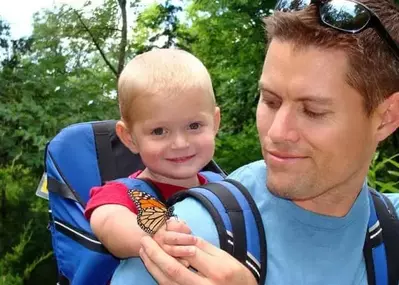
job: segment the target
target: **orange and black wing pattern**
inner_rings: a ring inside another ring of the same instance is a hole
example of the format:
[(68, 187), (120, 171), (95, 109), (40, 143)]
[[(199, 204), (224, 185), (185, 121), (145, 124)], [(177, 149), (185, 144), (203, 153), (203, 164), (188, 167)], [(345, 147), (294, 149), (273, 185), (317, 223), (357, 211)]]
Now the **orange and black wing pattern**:
[(158, 229), (173, 215), (173, 207), (168, 207), (163, 203), (154, 197), (144, 192), (134, 189), (129, 189), (128, 193), (130, 197), (134, 202), (136, 206), (138, 211), (137, 220), (138, 225), (140, 226), (142, 230), (151, 235), (155, 234)]

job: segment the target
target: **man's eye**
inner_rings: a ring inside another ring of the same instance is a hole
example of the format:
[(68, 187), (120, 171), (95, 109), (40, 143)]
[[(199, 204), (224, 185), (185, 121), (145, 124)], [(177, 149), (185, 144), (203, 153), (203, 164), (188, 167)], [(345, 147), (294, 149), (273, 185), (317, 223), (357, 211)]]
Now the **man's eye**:
[(201, 123), (196, 122), (195, 123), (191, 123), (189, 126), (189, 129), (194, 130), (195, 130), (199, 129), (201, 125), (199, 124)]
[(151, 133), (151, 134), (159, 136), (164, 134), (165, 132), (166, 131), (162, 128), (158, 128), (154, 129)]
[(318, 118), (322, 118), (326, 113), (323, 112), (323, 113), (311, 111), (307, 109), (304, 109), (304, 112), (308, 117), (317, 119)]
[(277, 109), (281, 106), (281, 102), (280, 102), (276, 100), (271, 100), (263, 99), (263, 102), (271, 109)]

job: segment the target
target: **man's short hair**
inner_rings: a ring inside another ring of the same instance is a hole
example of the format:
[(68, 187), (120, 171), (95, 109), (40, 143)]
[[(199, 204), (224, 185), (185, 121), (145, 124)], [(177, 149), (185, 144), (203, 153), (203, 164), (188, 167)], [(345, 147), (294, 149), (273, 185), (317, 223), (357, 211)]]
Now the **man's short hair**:
[[(313, 46), (325, 49), (337, 49), (345, 51), (348, 56), (349, 67), (347, 74), (347, 83), (358, 91), (364, 97), (365, 109), (368, 115), (377, 107), (380, 102), (399, 90), (399, 60), (395, 58), (394, 54), (387, 44), (377, 33), (372, 27), (357, 34), (353, 34), (341, 32), (320, 24), (319, 15), (315, 5), (310, 5), (302, 10), (294, 12), (281, 12), (277, 11), (265, 20), (267, 36), (269, 42), (275, 38), (279, 40), (292, 42), (298, 49), (305, 48), (308, 46)], [(391, 0), (356, 0), (368, 7), (378, 16), (382, 23), (395, 41), (399, 42), (399, 9)]]

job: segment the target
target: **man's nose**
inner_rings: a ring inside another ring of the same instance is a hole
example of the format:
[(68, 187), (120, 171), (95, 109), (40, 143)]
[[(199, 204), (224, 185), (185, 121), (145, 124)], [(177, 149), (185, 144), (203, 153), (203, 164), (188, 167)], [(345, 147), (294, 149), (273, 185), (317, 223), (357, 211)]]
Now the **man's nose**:
[(295, 112), (289, 105), (285, 107), (281, 106), (279, 110), (275, 114), (273, 121), (269, 129), (268, 134), (269, 138), (275, 143), (282, 142), (296, 142), (299, 138), (299, 134), (297, 128), (297, 120)]

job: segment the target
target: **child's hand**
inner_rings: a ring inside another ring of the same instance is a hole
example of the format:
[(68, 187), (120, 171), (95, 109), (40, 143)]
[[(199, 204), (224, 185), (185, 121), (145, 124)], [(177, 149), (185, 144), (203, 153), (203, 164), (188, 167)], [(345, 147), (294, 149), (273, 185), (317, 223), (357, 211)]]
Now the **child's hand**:
[(183, 222), (173, 218), (172, 218), (167, 221), (166, 225), (162, 226), (153, 237), (153, 238), (162, 248), (165, 252), (174, 257), (186, 257), (191, 256), (195, 254), (195, 246), (197, 239), (195, 236), (191, 235), (191, 231), (189, 227)]

